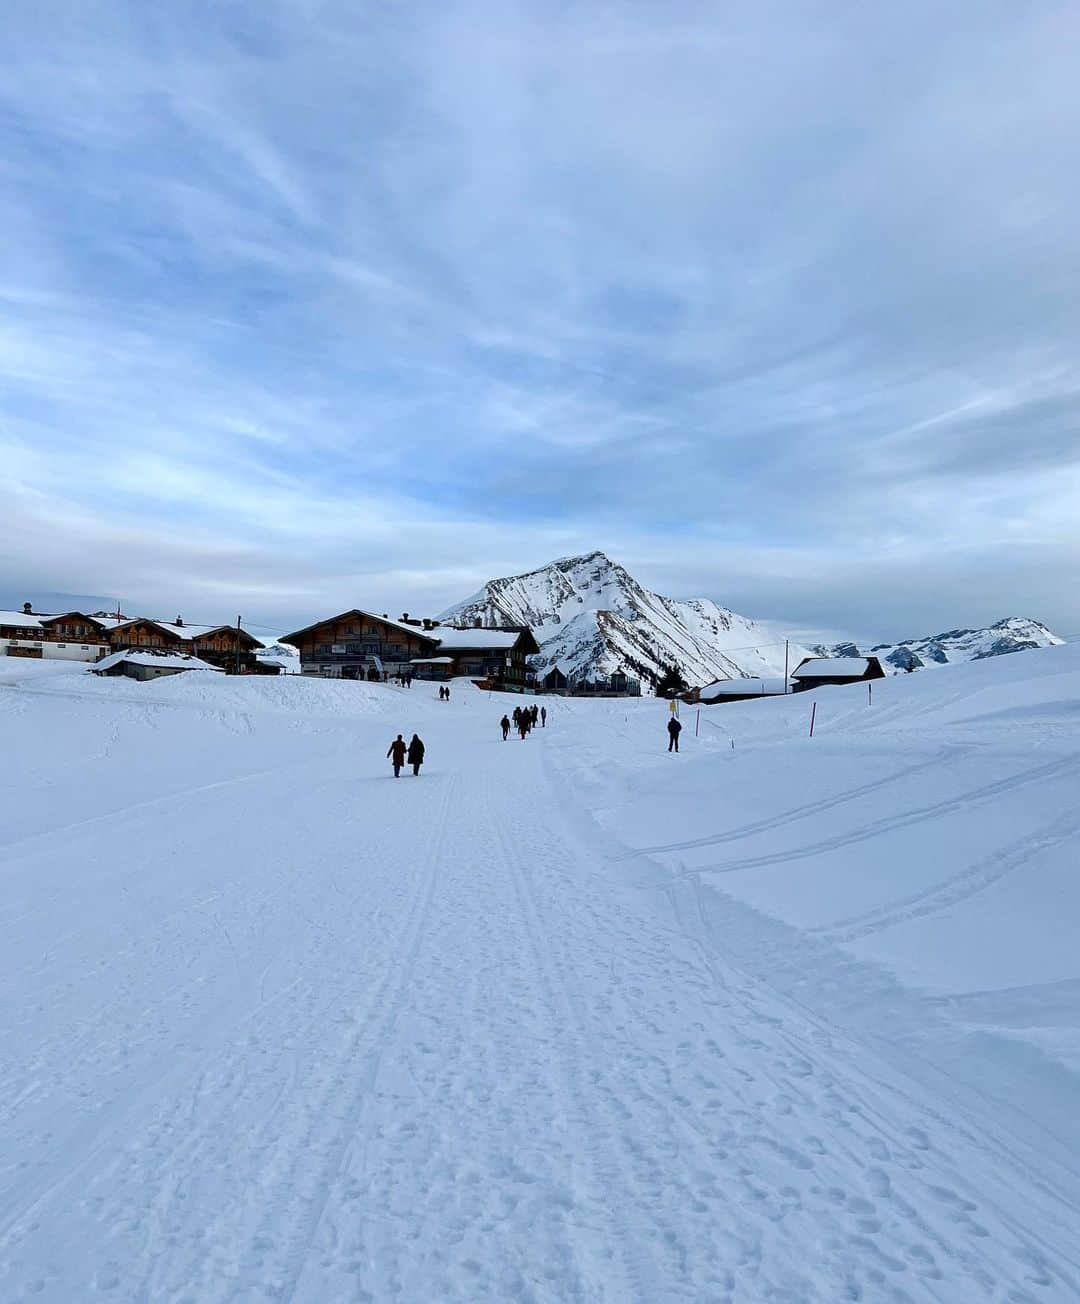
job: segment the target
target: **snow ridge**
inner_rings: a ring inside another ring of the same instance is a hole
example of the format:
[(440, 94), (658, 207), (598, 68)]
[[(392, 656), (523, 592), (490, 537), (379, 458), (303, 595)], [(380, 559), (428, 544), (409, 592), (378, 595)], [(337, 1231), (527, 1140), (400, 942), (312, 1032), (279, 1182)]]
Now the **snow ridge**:
[(882, 643), (860, 651), (853, 642), (815, 648), (815, 652), (822, 655), (840, 656), (872, 654), (878, 656), (887, 673), (899, 673), (954, 663), (968, 662), (1019, 651), (1060, 645), (1065, 641), (1053, 633), (1040, 621), (1022, 617), (1007, 617), (987, 627), (979, 629), (957, 629), (927, 637), (903, 640), (894, 644)]
[[(540, 674), (555, 666), (574, 676), (604, 677), (618, 671), (642, 680), (644, 686), (653, 687), (669, 664), (677, 665), (689, 683), (708, 683), (718, 679), (756, 677), (784, 672), (784, 646), (771, 631), (709, 599), (674, 600), (652, 592), (599, 550), (583, 555), (559, 559), (535, 571), (490, 581), (480, 592), (443, 613), (442, 619), (465, 625), (480, 620), (485, 626), (528, 625), (542, 648), (534, 663)], [(796, 664), (806, 649), (791, 647), (791, 664)]]

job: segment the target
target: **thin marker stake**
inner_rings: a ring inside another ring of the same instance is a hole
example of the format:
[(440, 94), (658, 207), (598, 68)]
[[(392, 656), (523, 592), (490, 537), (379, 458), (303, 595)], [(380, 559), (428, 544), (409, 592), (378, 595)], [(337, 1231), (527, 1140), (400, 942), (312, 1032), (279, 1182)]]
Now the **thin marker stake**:
[(812, 739), (814, 732), (814, 728), (816, 713), (816, 701), (812, 703), (812, 707), (810, 719), (810, 724), (809, 735)]

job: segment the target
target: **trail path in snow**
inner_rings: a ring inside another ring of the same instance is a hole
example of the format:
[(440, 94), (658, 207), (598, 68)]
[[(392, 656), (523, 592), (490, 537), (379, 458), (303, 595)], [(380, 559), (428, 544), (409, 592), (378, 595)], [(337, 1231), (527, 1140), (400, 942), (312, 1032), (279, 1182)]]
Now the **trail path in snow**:
[(349, 766), (339, 733), (278, 767), (171, 792), (68, 828), (58, 804), (55, 829), (0, 850), (0, 868), (20, 884), (20, 919), (51, 911), (52, 944), (5, 966), (0, 1123), (5, 1141), (0, 1246), (2, 1300), (329, 1301), (1001, 1300), (1016, 1303), (1080, 1299), (1079, 1211), (1007, 1136), (992, 1135), (805, 1008), (725, 961), (704, 926), (694, 877), (627, 874), (618, 849), (578, 810), (559, 761), (582, 723), (569, 712), (525, 743), (497, 741), (489, 713), (424, 706), (430, 761), (421, 779), (390, 780), (379, 757), (392, 729), (368, 722)]

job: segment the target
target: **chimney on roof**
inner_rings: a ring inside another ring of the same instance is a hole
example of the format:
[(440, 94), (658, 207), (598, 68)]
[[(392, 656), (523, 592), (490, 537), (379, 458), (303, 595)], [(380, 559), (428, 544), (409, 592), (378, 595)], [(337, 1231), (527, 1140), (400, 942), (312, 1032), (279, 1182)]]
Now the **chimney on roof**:
[(28, 602), (24, 602), (23, 607), (23, 614), (32, 614), (32, 603)]
[(177, 627), (183, 627), (183, 621), (182, 616), (178, 614), (174, 622)]

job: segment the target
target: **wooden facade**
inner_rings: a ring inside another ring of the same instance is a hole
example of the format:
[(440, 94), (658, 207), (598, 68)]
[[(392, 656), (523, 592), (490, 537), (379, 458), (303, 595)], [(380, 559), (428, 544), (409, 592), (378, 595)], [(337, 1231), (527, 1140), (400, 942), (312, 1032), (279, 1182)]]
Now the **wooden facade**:
[(179, 615), (173, 623), (144, 617), (132, 618), (75, 611), (52, 615), (33, 612), (27, 603), (21, 612), (0, 612), (0, 654), (95, 661), (114, 651), (131, 649), (186, 652), (232, 673), (277, 673), (276, 669), (260, 666), (254, 653), (264, 645), (247, 631), (232, 625), (186, 625)]
[(529, 628), (459, 629), (430, 621), (410, 620), (407, 614), (396, 620), (355, 608), (287, 635), (282, 640), (298, 648), (302, 674), (353, 679), (381, 679), (403, 675), (436, 681), (463, 675), (496, 686), (525, 687), (528, 680), (527, 658), (539, 649)]
[(381, 678), (415, 673), (412, 661), (437, 655), (438, 639), (419, 622), (415, 625), (356, 609), (352, 609), (287, 635), (281, 640), (299, 649), (302, 674), (336, 678), (356, 679)]
[(31, 657), (35, 659), (55, 659), (94, 662), (108, 651), (102, 624), (84, 613), (73, 612), (62, 615), (49, 615), (33, 612), (28, 602), (21, 612), (0, 612), (0, 655)]
[(185, 652), (230, 672), (259, 673), (254, 651), (263, 645), (248, 632), (233, 625), (209, 626), (186, 625), (179, 619), (175, 622), (163, 622), (147, 618), (134, 618), (108, 631), (109, 650), (138, 649)]
[(509, 688), (523, 690), (532, 683), (527, 658), (540, 650), (531, 631), (528, 627), (480, 628), (460, 629), (438, 626), (431, 631), (439, 639), (438, 658), (449, 658), (449, 665), (432, 667), (437, 672), (423, 677), (434, 678), (467, 677), (495, 688)]

